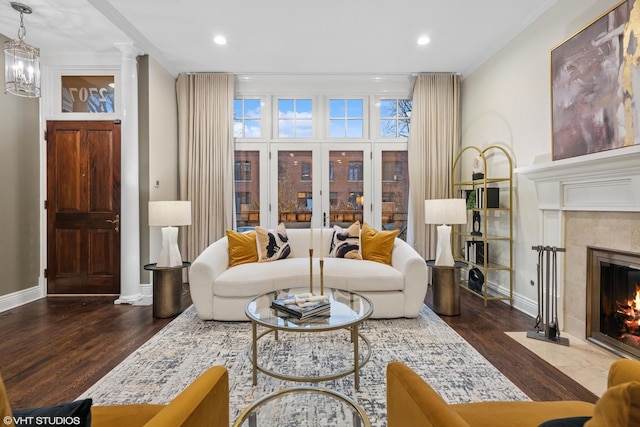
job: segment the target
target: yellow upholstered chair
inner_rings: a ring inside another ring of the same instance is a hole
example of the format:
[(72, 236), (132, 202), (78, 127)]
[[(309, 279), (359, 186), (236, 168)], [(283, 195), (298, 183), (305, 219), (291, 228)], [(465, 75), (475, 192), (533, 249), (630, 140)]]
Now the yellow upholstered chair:
[(479, 427), (483, 426), (500, 427), (538, 426), (544, 422), (555, 419), (578, 417), (593, 417), (583, 425), (589, 427), (611, 426), (622, 427), (640, 426), (640, 362), (625, 359), (615, 361), (610, 368), (608, 379), (608, 389), (595, 404), (578, 401), (535, 402), (531, 401), (489, 402), (458, 404), (448, 404), (419, 376), (407, 366), (399, 362), (391, 362), (387, 368), (387, 401), (388, 427), (422, 426), (427, 427)]
[[(227, 369), (221, 366), (214, 366), (207, 370), (177, 396), (168, 405), (150, 404), (140, 404), (109, 406), (92, 406), (91, 411), (91, 427), (117, 427), (121, 426), (170, 427), (184, 426), (189, 427), (229, 427), (229, 383)], [(4, 386), (0, 377), (0, 420), (10, 415), (10, 407)]]

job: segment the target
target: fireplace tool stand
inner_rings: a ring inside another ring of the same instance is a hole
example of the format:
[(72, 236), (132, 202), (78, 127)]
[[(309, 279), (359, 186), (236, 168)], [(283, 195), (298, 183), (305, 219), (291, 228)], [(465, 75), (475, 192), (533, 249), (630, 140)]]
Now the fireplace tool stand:
[[(540, 340), (568, 346), (570, 341), (566, 338), (560, 337), (560, 329), (558, 320), (557, 299), (558, 286), (557, 281), (558, 268), (557, 265), (557, 252), (565, 252), (564, 248), (537, 245), (531, 248), (538, 253), (537, 276), (538, 314), (536, 318), (536, 323), (533, 330), (527, 331), (527, 337)], [(544, 324), (541, 323), (544, 316)]]

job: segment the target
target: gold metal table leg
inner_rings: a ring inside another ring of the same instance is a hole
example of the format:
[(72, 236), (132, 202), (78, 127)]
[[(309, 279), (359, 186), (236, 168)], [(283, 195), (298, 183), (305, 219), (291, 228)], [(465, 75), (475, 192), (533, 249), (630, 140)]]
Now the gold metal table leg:
[[(259, 323), (252, 321), (251, 324), (252, 330), (251, 347), (252, 369), (253, 367), (252, 380), (253, 386), (257, 386), (258, 374), (259, 371), (272, 377), (288, 381), (309, 382), (320, 382), (334, 380), (354, 373), (354, 386), (355, 390), (359, 390), (360, 384), (360, 379), (359, 370), (369, 361), (371, 354), (371, 345), (368, 339), (359, 333), (359, 323), (343, 327), (338, 329), (346, 329), (349, 333), (349, 338), (353, 346), (353, 368), (340, 372), (322, 376), (310, 377), (302, 377), (287, 375), (266, 368), (258, 363), (258, 341), (266, 335), (273, 333), (277, 341), (279, 330), (275, 328), (265, 327), (265, 331), (258, 331)], [(360, 363), (360, 339), (365, 343), (365, 351), (362, 363)], [(326, 332), (324, 329), (317, 332)], [(299, 330), (296, 332), (304, 332)]]
[(359, 344), (358, 325), (354, 324), (352, 327), (352, 340), (354, 348), (354, 380), (355, 390), (359, 390)]
[(252, 351), (253, 377), (253, 386), (257, 386), (257, 373), (258, 369), (257, 364), (257, 323), (252, 321)]

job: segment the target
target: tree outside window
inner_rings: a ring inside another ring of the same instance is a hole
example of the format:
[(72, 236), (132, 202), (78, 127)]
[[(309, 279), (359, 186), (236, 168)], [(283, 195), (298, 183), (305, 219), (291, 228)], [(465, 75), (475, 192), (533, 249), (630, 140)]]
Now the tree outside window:
[(384, 138), (391, 138), (408, 137), (411, 113), (412, 109), (412, 99), (382, 99), (380, 102), (380, 136)]

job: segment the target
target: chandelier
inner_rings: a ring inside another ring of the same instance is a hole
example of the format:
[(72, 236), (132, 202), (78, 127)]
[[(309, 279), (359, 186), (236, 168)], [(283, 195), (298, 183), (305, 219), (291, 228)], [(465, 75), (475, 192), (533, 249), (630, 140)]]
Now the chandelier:
[(32, 14), (32, 10), (29, 6), (16, 2), (11, 2), (11, 7), (20, 13), (20, 25), (18, 31), (18, 40), (11, 40), (4, 43), (5, 69), (5, 92), (24, 97), (39, 97), (41, 93), (40, 82), (40, 50), (22, 41), (26, 35), (26, 29), (23, 22), (23, 14)]

